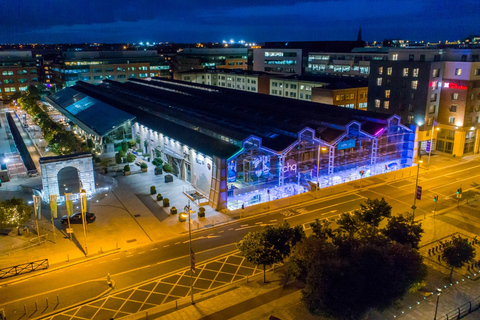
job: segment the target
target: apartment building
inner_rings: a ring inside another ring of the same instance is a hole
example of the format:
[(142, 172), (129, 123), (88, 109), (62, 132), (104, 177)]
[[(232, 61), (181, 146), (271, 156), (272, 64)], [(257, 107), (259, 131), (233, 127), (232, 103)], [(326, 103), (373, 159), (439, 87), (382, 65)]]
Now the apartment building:
[(177, 55), (175, 67), (175, 71), (181, 72), (185, 71), (209, 69), (236, 69), (247, 70), (247, 62), (248, 48), (185, 48), (178, 52)]
[(263, 73), (240, 70), (226, 70), (219, 69), (215, 70), (195, 70), (183, 72), (175, 72), (173, 76), (175, 80), (179, 80), (189, 82), (208, 85), (218, 87), (234, 89), (242, 91), (252, 92), (265, 94), (269, 94), (270, 80), (270, 76)]
[(302, 67), (302, 49), (294, 49), (260, 48), (258, 49), (253, 49), (253, 71), (266, 72), (276, 74), (285, 74), (290, 75), (294, 74), (299, 75), (303, 74)]
[(158, 55), (156, 50), (145, 50), (143, 51), (71, 51), (63, 52), (61, 58), (56, 59), (51, 66), (53, 73), (53, 81), (58, 87), (71, 86), (75, 84), (79, 80), (94, 84), (99, 83), (106, 79), (110, 80), (125, 81), (129, 78), (170, 77), (170, 67), (163, 57)]
[(32, 57), (31, 51), (0, 51), (0, 99), (6, 101), (11, 101), (11, 96), (17, 92), (23, 92), (27, 90), (28, 86), (38, 84), (38, 76), (36, 62)]
[(433, 150), (459, 156), (479, 151), (480, 118), (480, 64), (479, 59), (480, 49), (459, 49), (455, 48), (439, 49), (396, 48), (390, 49), (388, 61), (372, 61), (369, 81), (368, 110), (384, 113), (397, 114), (402, 117), (402, 122), (417, 126), (419, 154), (427, 154), (430, 143)]

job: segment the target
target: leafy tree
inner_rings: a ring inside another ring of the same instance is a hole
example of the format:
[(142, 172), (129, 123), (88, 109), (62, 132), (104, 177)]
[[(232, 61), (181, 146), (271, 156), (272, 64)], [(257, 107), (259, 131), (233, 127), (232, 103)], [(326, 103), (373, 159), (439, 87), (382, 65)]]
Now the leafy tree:
[(121, 150), (122, 150), (124, 154), (126, 154), (128, 150), (128, 142), (126, 141), (122, 141), (121, 144)]
[(0, 228), (8, 228), (15, 227), (17, 228), (24, 223), (28, 222), (31, 217), (33, 211), (32, 207), (27, 205), (23, 199), (13, 198), (0, 202)]
[(116, 164), (121, 164), (122, 162), (122, 157), (120, 153), (121, 152), (119, 152), (115, 154), (115, 160)]
[(87, 145), (89, 149), (93, 149), (94, 148), (94, 144), (92, 139), (90, 138), (88, 138), (87, 141)]
[(144, 141), (145, 153), (149, 152), (148, 151), (148, 148), (149, 144), (147, 140)]
[(264, 277), (264, 282), (266, 282), (265, 273), (266, 265), (271, 265), (283, 261), (285, 257), (289, 255), (292, 248), (298, 242), (306, 236), (300, 226), (291, 228), (286, 221), (283, 225), (277, 226), (268, 226), (258, 231), (248, 233), (237, 245), (237, 247), (242, 253), (248, 261), (256, 265), (263, 265)]
[(38, 98), (39, 96), (39, 92), (38, 88), (34, 85), (30, 85), (27, 90), (27, 91), (29, 95), (30, 96)]
[(21, 98), (22, 97), (22, 93), (18, 91), (16, 91), (11, 97), (12, 100), (17, 100)]
[(339, 227), (340, 232), (344, 232), (347, 233), (350, 238), (353, 238), (354, 236), (359, 230), (361, 228), (360, 221), (358, 214), (356, 214), (342, 213), (336, 223), (340, 226)]
[(320, 223), (319, 219), (316, 219), (315, 222), (314, 222), (310, 224), (312, 231), (315, 236), (320, 238), (322, 239), (326, 239), (329, 237), (333, 237), (332, 233), (332, 229), (329, 227), (330, 223), (328, 221), (324, 223)]
[(382, 198), (381, 200), (377, 199), (367, 199), (364, 204), (360, 204), (360, 210), (357, 210), (356, 213), (360, 221), (369, 225), (373, 227), (374, 229), (378, 227), (381, 221), (385, 218), (391, 218), (391, 211), (392, 207)]
[(167, 173), (171, 173), (173, 171), (173, 167), (168, 163), (165, 163), (163, 166), (163, 171), (165, 171)]
[(163, 160), (159, 158), (155, 158), (152, 162), (152, 164), (153, 164), (158, 167), (162, 166), (163, 162)]
[(140, 137), (138, 134), (135, 138), (135, 140), (136, 144), (140, 145), (141, 141)]
[(421, 223), (412, 221), (414, 216), (409, 217), (405, 214), (401, 214), (397, 217), (392, 217), (388, 222), (386, 226), (382, 231), (383, 234), (391, 240), (405, 245), (409, 244), (413, 248), (418, 249), (418, 245), (420, 241), (423, 231)]
[(131, 153), (128, 153), (127, 156), (127, 162), (131, 163), (135, 161), (135, 155)]
[(450, 276), (449, 278), (452, 283), (452, 277), (454, 268), (460, 268), (464, 266), (468, 262), (472, 260), (475, 256), (475, 249), (472, 245), (468, 240), (459, 236), (453, 236), (452, 241), (445, 246), (443, 250), (443, 259), (451, 269)]
[(136, 143), (136, 141), (134, 140), (129, 140), (128, 144), (130, 148), (131, 148), (135, 147)]
[(129, 165), (128, 164), (124, 166), (124, 172), (130, 172), (130, 170), (131, 170)]
[(55, 134), (49, 143), (49, 146), (52, 151), (53, 152), (59, 155), (65, 155), (70, 154), (75, 151), (76, 143), (77, 142), (75, 136), (70, 132), (64, 131), (62, 131)]

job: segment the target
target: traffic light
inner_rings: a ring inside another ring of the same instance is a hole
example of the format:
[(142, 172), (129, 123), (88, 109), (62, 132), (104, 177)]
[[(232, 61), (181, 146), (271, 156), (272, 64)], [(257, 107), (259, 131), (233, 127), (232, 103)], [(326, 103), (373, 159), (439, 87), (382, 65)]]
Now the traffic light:
[(433, 201), (438, 201), (438, 195), (435, 195), (433, 199)]

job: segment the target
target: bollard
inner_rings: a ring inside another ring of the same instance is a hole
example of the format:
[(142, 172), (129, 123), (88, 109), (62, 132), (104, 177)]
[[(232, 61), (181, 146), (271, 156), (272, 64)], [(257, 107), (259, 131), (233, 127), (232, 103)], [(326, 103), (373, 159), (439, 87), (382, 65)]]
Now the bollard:
[(102, 250), (100, 250), (103, 255), (103, 248), (101, 247), (100, 249)]
[(107, 283), (110, 287), (112, 283), (111, 282), (110, 275), (108, 272), (107, 277)]
[(24, 305), (24, 311), (26, 315), (27, 313), (27, 309), (25, 303)]
[(118, 242), (116, 242), (116, 249), (118, 249)]
[(57, 293), (57, 306), (59, 303), (59, 297)]
[(67, 253), (67, 262), (69, 262), (69, 255)]
[(178, 309), (178, 302), (179, 301), (175, 300), (175, 309)]
[(439, 263), (441, 259), (441, 255), (438, 255), (438, 261)]
[(428, 250), (428, 254), (430, 257), (431, 253), (431, 249)]
[(46, 298), (46, 307), (47, 309), (49, 305), (48, 301), (48, 298)]
[(35, 302), (35, 309), (37, 312), (38, 308), (38, 304), (36, 300)]

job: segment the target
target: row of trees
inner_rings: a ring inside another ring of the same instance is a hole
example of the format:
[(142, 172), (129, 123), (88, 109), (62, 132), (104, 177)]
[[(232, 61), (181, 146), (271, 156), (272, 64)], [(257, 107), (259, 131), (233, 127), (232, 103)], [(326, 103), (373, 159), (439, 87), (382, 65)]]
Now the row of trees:
[[(352, 214), (342, 214), (336, 223), (337, 227), (333, 228), (331, 224), (317, 221), (311, 224), (313, 233), (307, 238), (300, 227), (291, 228), (287, 223), (277, 227), (270, 226), (258, 231), (249, 233), (237, 245), (248, 261), (256, 265), (268, 265), (281, 262), (288, 257), (287, 275), (303, 283), (302, 300), (309, 311), (313, 314), (328, 316), (343, 319), (362, 319), (369, 309), (383, 309), (388, 307), (412, 288), (420, 287), (428, 272), (418, 249), (423, 231), (420, 223), (414, 222), (409, 214), (401, 214), (392, 218), (390, 205), (383, 199), (368, 200)], [(443, 258), (452, 269), (461, 266), (472, 259), (473, 248), (465, 239), (455, 238), (449, 247), (445, 247)]]
[(13, 198), (0, 202), (0, 228), (17, 228), (24, 224), (28, 222), (32, 214), (33, 210), (31, 206), (27, 205), (23, 199)]
[(17, 100), (25, 111), (31, 116), (33, 122), (40, 127), (44, 138), (47, 142), (51, 151), (58, 155), (64, 155), (79, 151), (84, 151), (89, 150), (88, 143), (79, 143), (72, 131), (67, 131), (50, 118), (47, 112), (40, 107), (36, 102), (40, 99), (37, 88), (34, 86), (29, 86), (27, 93)]

